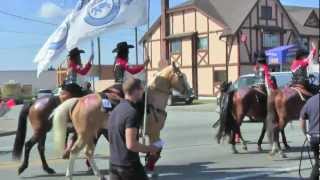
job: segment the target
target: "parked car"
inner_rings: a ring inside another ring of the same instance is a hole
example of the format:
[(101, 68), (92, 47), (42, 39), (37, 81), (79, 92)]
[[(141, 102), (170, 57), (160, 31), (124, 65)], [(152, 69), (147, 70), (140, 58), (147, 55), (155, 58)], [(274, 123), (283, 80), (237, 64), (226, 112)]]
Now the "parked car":
[(187, 97), (186, 97), (182, 95), (177, 91), (176, 90), (172, 90), (170, 96), (169, 94), (168, 105), (170, 106), (174, 105), (178, 102), (183, 102), (188, 105), (193, 103), (193, 101), (195, 98), (193, 90), (192, 91), (191, 95)]
[[(258, 78), (254, 75), (256, 74), (249, 74), (245, 75), (240, 76), (240, 78), (233, 83), (233, 87), (234, 89), (238, 89), (244, 87), (246, 87), (254, 85), (257, 79)], [(285, 87), (286, 85), (290, 84), (292, 77), (292, 73), (290, 72), (273, 72), (272, 71), (271, 76), (274, 76), (277, 82), (278, 87), (281, 88)]]
[[(257, 78), (256, 78), (255, 74), (248, 74), (246, 75), (240, 76), (240, 78), (233, 83), (233, 87), (234, 89), (238, 89), (244, 87), (251, 86), (255, 83)], [(278, 88), (282, 88), (291, 83), (292, 77), (292, 72), (273, 72), (272, 71), (271, 76), (274, 76), (277, 82)], [(320, 81), (319, 73), (313, 73), (313, 79), (311, 80), (313, 84), (319, 85)]]
[(53, 94), (52, 90), (44, 89), (40, 89), (37, 94), (36, 97), (37, 99), (48, 96), (53, 96)]

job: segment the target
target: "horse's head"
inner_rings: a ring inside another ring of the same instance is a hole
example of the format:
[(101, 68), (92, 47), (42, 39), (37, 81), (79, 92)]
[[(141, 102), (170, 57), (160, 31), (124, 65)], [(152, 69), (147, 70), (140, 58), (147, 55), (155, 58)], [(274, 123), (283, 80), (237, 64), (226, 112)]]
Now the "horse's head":
[(192, 93), (192, 89), (191, 89), (186, 77), (186, 76), (175, 63), (172, 63), (172, 65), (168, 66), (161, 71), (155, 79), (154, 83), (161, 88), (164, 89), (166, 88), (168, 90), (172, 89), (176, 90), (182, 94), (184, 96), (190, 96)]
[(177, 67), (176, 63), (172, 63), (172, 71), (173, 71), (171, 79), (171, 87), (176, 90), (180, 92), (182, 95), (186, 96), (190, 96), (192, 94), (192, 90), (187, 80), (187, 79), (186, 75), (182, 72), (181, 71), (179, 67)]

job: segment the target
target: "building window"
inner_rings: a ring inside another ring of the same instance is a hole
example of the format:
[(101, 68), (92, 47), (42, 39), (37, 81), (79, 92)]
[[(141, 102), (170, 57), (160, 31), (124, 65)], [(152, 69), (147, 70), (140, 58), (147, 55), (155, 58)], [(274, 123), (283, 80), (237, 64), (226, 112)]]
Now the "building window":
[(226, 81), (226, 71), (224, 70), (217, 70), (215, 71), (214, 72), (214, 82), (221, 82)]
[(170, 50), (172, 54), (181, 54), (182, 50), (182, 41), (180, 40), (173, 40), (172, 42), (171, 40), (170, 46)]
[(268, 20), (272, 19), (272, 7), (268, 6), (262, 6), (261, 9), (261, 18), (264, 19)]
[(279, 33), (265, 32), (263, 35), (263, 48), (266, 49), (274, 48), (275, 47), (280, 46), (280, 35)]
[(199, 50), (208, 50), (208, 37), (200, 37), (199, 39), (198, 37), (197, 48)]

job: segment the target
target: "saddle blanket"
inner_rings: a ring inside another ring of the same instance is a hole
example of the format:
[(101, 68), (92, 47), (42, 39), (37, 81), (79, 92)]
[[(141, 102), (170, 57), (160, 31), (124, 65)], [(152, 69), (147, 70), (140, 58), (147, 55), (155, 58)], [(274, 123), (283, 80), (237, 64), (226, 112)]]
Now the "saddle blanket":
[(103, 108), (107, 111), (111, 111), (113, 108), (112, 104), (109, 99), (102, 99), (102, 104)]

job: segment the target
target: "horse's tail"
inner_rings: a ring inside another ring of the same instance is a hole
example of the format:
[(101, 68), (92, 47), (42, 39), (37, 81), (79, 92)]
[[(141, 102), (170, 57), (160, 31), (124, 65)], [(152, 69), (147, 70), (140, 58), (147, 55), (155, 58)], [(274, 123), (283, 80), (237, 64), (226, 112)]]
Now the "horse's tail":
[(21, 158), (23, 147), (25, 142), (27, 127), (27, 119), (32, 103), (25, 103), (23, 106), (21, 111), (19, 115), (18, 124), (13, 150), (12, 155), (13, 159), (20, 160)]
[(219, 120), (220, 124), (218, 132), (216, 136), (218, 142), (219, 144), (221, 140), (224, 136), (228, 135), (231, 135), (231, 132), (233, 129), (235, 121), (234, 117), (232, 115), (232, 100), (235, 92), (233, 91), (231, 92), (225, 93), (223, 96), (221, 104), (221, 110)]
[(55, 147), (56, 152), (60, 154), (64, 149), (65, 141), (67, 130), (68, 121), (71, 119), (70, 115), (73, 109), (78, 101), (78, 98), (73, 98), (66, 101), (59, 106), (54, 110), (53, 117), (53, 139)]
[(276, 125), (275, 126), (277, 116), (275, 104), (274, 98), (275, 96), (276, 95), (272, 94), (270, 95), (269, 95), (267, 103), (267, 111), (266, 124), (268, 137), (270, 144), (272, 144), (274, 140), (274, 129)]

